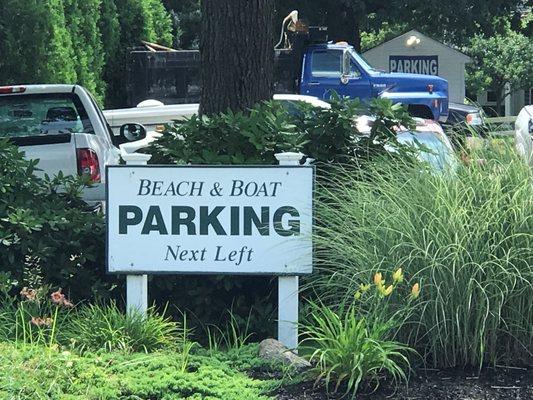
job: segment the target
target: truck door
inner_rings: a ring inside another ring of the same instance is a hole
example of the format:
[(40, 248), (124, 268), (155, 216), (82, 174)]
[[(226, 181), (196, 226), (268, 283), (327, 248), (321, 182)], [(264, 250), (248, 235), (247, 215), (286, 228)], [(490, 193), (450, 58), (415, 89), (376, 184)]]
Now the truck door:
[(316, 49), (307, 55), (305, 71), (301, 86), (301, 94), (309, 95), (324, 99), (329, 99), (333, 90), (342, 96), (347, 96), (351, 98), (359, 98), (364, 99), (370, 97), (370, 81), (365, 71), (359, 68), (356, 63), (350, 56), (348, 50), (338, 49)]

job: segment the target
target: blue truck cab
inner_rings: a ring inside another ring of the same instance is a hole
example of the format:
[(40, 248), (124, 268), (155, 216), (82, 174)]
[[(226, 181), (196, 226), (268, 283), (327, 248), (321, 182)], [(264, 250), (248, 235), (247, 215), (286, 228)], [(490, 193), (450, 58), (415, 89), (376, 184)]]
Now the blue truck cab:
[(333, 91), (342, 96), (361, 99), (363, 101), (376, 97), (388, 98), (396, 103), (401, 103), (407, 106), (411, 114), (418, 117), (444, 122), (448, 116), (448, 83), (445, 79), (435, 76), (429, 75), (402, 73), (389, 73), (375, 69), (348, 44), (341, 42), (310, 45), (304, 49), (299, 87), (300, 94), (313, 96), (327, 100)]

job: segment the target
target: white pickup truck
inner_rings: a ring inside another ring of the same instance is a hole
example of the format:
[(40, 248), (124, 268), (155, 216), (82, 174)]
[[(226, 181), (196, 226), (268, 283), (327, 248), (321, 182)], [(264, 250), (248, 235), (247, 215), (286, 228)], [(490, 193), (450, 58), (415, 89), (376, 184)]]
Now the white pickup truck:
[[(156, 131), (160, 127), (173, 121), (189, 118), (194, 114), (198, 114), (199, 108), (199, 104), (195, 103), (189, 104), (179, 104), (165, 105), (161, 102), (153, 99), (148, 99), (138, 104), (135, 108), (131, 108), (110, 110), (102, 110), (114, 133), (118, 134), (120, 128), (124, 123), (133, 121), (142, 125), (151, 131)], [(324, 101), (312, 96), (289, 94), (274, 94), (272, 99), (288, 106), (289, 110), (295, 107), (290, 105), (301, 102), (321, 108), (331, 108), (330, 104)]]
[(80, 85), (55, 85), (0, 86), (0, 138), (7, 138), (21, 148), (27, 159), (39, 159), (38, 174), (56, 175), (60, 170), (66, 175), (88, 175), (93, 183), (92, 187), (85, 189), (83, 197), (88, 201), (99, 201), (104, 199), (103, 185), (105, 180), (104, 166), (118, 164), (120, 159), (119, 144), (140, 140), (146, 138), (146, 129), (140, 124), (125, 124), (120, 127), (118, 135), (114, 135), (103, 114), (91, 94)]

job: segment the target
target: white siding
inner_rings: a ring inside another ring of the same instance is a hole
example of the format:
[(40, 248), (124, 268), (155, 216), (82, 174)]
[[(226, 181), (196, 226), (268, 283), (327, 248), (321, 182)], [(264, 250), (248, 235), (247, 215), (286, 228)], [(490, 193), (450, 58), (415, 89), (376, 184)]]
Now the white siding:
[[(438, 56), (438, 75), (448, 80), (449, 88), (450, 101), (463, 103), (465, 96), (465, 64), (470, 61), (467, 56), (432, 39), (427, 37), (416, 31), (413, 30), (371, 49), (363, 54), (372, 66), (384, 70), (389, 71), (389, 56), (393, 55), (416, 56)], [(406, 46), (406, 41), (411, 35), (415, 35), (421, 39), (418, 45), (411, 47)]]

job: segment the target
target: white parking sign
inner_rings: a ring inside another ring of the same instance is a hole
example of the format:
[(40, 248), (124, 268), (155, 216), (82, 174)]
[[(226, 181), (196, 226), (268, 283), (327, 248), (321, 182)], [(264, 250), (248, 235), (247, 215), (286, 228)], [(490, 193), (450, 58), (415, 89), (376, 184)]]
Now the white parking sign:
[(180, 273), (272, 274), (289, 275), (312, 273), (312, 203), (314, 167), (287, 166), (245, 167), (208, 166), (204, 167), (182, 166), (128, 166), (107, 167), (107, 266), (109, 272), (135, 274)]

